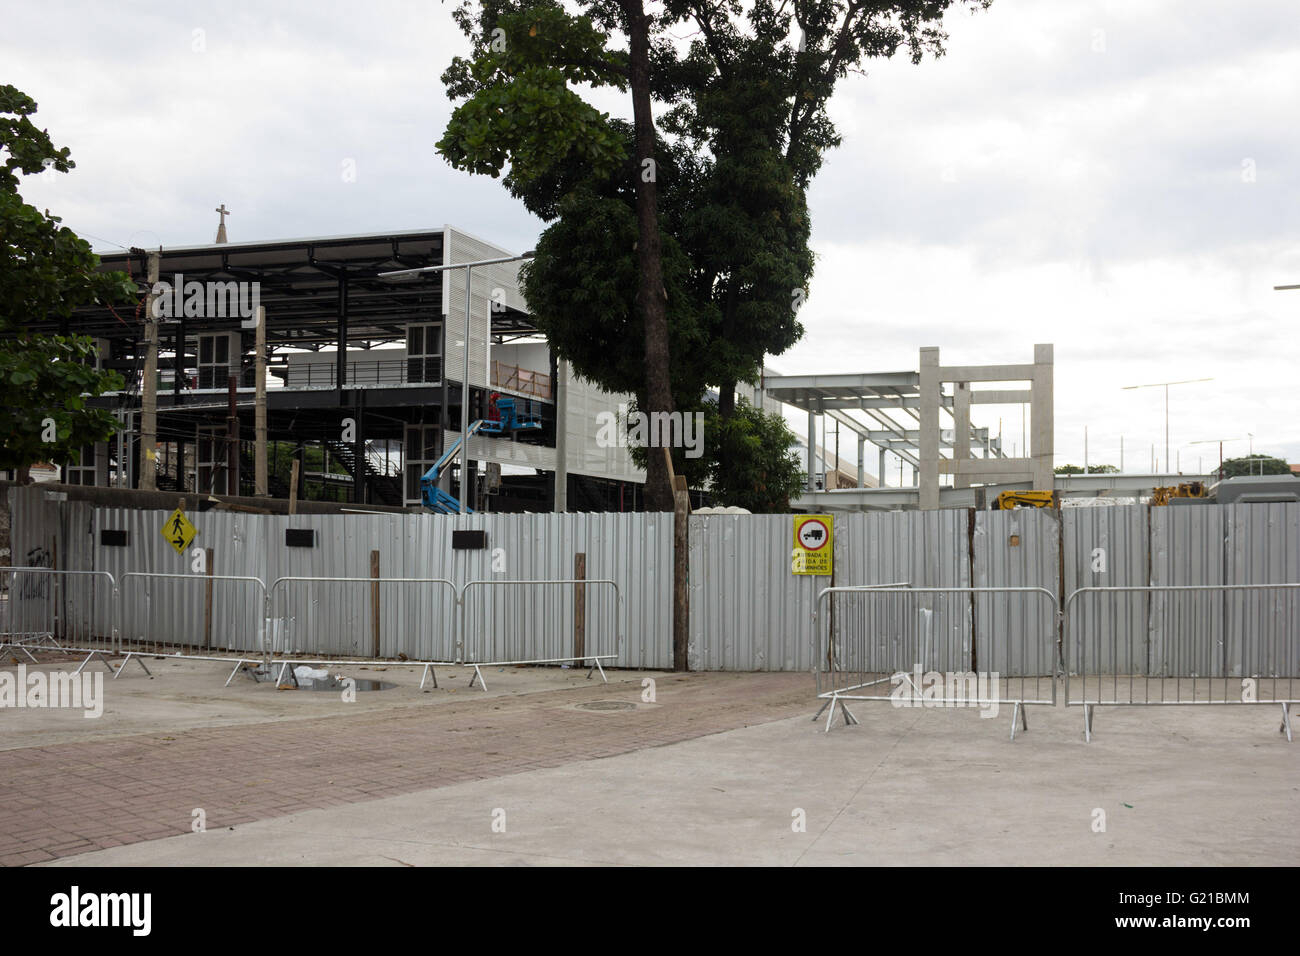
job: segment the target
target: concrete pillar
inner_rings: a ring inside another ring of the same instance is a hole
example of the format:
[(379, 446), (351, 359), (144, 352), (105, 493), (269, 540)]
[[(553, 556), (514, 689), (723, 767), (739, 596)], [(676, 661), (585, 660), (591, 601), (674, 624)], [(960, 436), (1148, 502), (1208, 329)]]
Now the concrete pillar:
[(816, 433), (816, 413), (811, 408), (808, 412), (807, 439), (807, 490), (811, 493), (816, 491), (815, 480), (815, 455)]
[(953, 458), (954, 462), (954, 488), (968, 488), (972, 485), (969, 476), (963, 475), (958, 471), (963, 465), (955, 463), (965, 463), (971, 459), (970, 427), (970, 415), (971, 393), (969, 382), (955, 383), (953, 413), (955, 425)]
[(1036, 344), (1034, 348), (1034, 375), (1031, 387), (1031, 449), (1034, 489), (1047, 491), (1054, 490), (1054, 364), (1052, 344)]
[(920, 349), (920, 431), (919, 454), (920, 465), (918, 506), (922, 510), (937, 510), (939, 506), (940, 408), (941, 384), (939, 378), (939, 347), (925, 347)]
[(568, 384), (568, 363), (562, 360), (556, 360), (552, 385), (556, 420), (555, 431), (556, 467), (554, 473), (553, 510), (558, 513), (567, 512), (567, 464)]

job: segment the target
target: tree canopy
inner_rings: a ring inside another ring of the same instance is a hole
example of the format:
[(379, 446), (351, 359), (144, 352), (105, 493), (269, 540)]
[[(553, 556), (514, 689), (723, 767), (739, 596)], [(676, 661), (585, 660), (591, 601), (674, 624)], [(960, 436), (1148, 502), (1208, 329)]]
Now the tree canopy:
[[(470, 57), (455, 59), (442, 78), (457, 105), (437, 148), (454, 167), (497, 177), (548, 225), (524, 274), (524, 294), (556, 350), (579, 374), (612, 391), (632, 391), (646, 410), (699, 407), (706, 387), (717, 386), (721, 421), (732, 416), (736, 383), (758, 378), (765, 355), (784, 353), (803, 333), (796, 314), (806, 298), (813, 270), (806, 190), (829, 150), (841, 142), (826, 109), (837, 84), (866, 60), (906, 50), (914, 62), (943, 52), (942, 15), (952, 6), (985, 7), (990, 0), (909, 0), (872, 4), (843, 0), (763, 0), (712, 4), (667, 0), (658, 13), (646, 13), (640, 0), (582, 0), (567, 7), (553, 0), (463, 0), (455, 19), (474, 47)], [(632, 93), (632, 124), (599, 111), (586, 97), (605, 87)], [(753, 464), (728, 458), (737, 445), (708, 439), (709, 453), (744, 474)], [(651, 456), (648, 500), (655, 501), (655, 456)], [(649, 113), (652, 101), (661, 107), (657, 127)]]
[(1282, 475), (1291, 474), (1290, 466), (1285, 460), (1267, 455), (1261, 453), (1224, 460), (1222, 464), (1222, 474), (1224, 478), (1253, 475)]
[(0, 86), (0, 335), (0, 400), (6, 408), (0, 469), (20, 469), (39, 461), (64, 463), (75, 459), (83, 445), (110, 437), (120, 425), (108, 410), (89, 407), (85, 398), (124, 387), (121, 375), (95, 369), (93, 340), (85, 336), (32, 334), (27, 327), (33, 322), (70, 319), (73, 311), (85, 305), (130, 302), (137, 298), (136, 284), (123, 272), (103, 273), (91, 248), (58, 218), (24, 203), (19, 193), (21, 177), (53, 171), (65, 174), (74, 167), (68, 148), (56, 148), (46, 131), (37, 129), (30, 118), (38, 109), (34, 100), (11, 85)]

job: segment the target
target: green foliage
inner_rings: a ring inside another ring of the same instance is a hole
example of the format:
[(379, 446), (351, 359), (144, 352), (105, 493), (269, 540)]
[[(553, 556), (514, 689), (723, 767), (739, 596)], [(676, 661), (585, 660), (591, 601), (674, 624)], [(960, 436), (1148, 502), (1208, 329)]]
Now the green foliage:
[[(1095, 465), (1090, 464), (1087, 469), (1087, 473), (1092, 474), (1115, 474), (1120, 472), (1116, 466), (1107, 464)], [(1067, 475), (1084, 474), (1085, 470), (1082, 466), (1070, 464), (1058, 466), (1054, 469), (1055, 474), (1062, 475)]]
[[(720, 389), (722, 418), (729, 418), (736, 383), (758, 379), (764, 357), (783, 353), (803, 335), (797, 317), (814, 270), (806, 192), (827, 151), (841, 142), (826, 109), (837, 83), (866, 60), (907, 51), (913, 61), (943, 52), (942, 15), (954, 3), (981, 8), (990, 0), (897, 0), (881, 4), (844, 3), (840, 0), (763, 0), (702, 6), (692, 0), (669, 0), (650, 19), (650, 90), (662, 108), (650, 171), (629, 160), (635, 154), (631, 125), (600, 112), (583, 100), (579, 87), (629, 89), (628, 50), (611, 46), (616, 32), (625, 36), (641, 0), (579, 0), (580, 15), (568, 12), (555, 0), (463, 0), (454, 17), (475, 48), (470, 58), (456, 58), (441, 79), (458, 105), (436, 149), (456, 168), (497, 177), (548, 225), (537, 245), (537, 257), (523, 269), (523, 292), (554, 350), (584, 377), (613, 392), (631, 392), (646, 406), (647, 372), (638, 302), (636, 182), (653, 173), (657, 193), (664, 295), (669, 323), (671, 391), (676, 409), (698, 408), (708, 386)], [(744, 440), (714, 445), (721, 470), (737, 469), (727, 486), (741, 486), (752, 474), (743, 456)]]
[[(673, 454), (676, 474), (686, 477), (689, 486), (707, 489), (715, 505), (743, 507), (754, 513), (785, 513), (790, 511), (790, 499), (802, 493), (806, 475), (794, 446), (797, 439), (781, 415), (767, 413), (740, 398), (731, 416), (724, 417), (715, 401), (705, 401), (686, 414), (702, 411), (704, 454), (698, 458), (686, 458), (680, 450)], [(634, 462), (644, 469), (649, 453), (662, 454), (658, 450), (632, 446), (629, 450)]]
[(93, 342), (87, 337), (35, 336), (0, 343), (0, 400), (6, 408), (5, 425), (0, 430), (4, 442), (0, 452), (0, 469), (10, 470), (41, 461), (64, 462), (75, 460), (84, 445), (113, 435), (119, 424), (108, 409), (88, 407), (85, 398), (123, 387), (120, 376), (95, 370)]
[[(33, 334), (25, 328), (34, 322), (68, 320), (76, 309), (87, 305), (130, 302), (138, 298), (135, 283), (124, 272), (103, 273), (89, 245), (54, 217), (23, 202), (19, 194), (20, 175), (34, 175), (50, 169), (65, 173), (74, 167), (67, 148), (55, 148), (47, 133), (36, 128), (29, 117), (36, 112), (36, 102), (12, 86), (0, 86), (0, 251), (0, 336), (0, 395), (7, 412), (0, 468), (11, 469), (41, 461), (64, 462), (75, 459), (82, 445), (112, 436), (120, 425), (108, 411), (89, 407), (85, 399), (124, 387), (121, 375), (95, 370), (93, 341), (88, 337)], [(55, 437), (47, 441), (53, 421)]]
[(706, 456), (710, 463), (709, 479), (711, 495), (719, 505), (743, 507), (754, 513), (784, 513), (790, 511), (790, 499), (802, 493), (806, 477), (793, 446), (796, 439), (782, 415), (766, 413), (742, 399), (736, 403), (734, 414), (724, 419), (715, 404), (706, 403), (705, 435), (706, 447), (712, 442), (722, 446), (717, 452)]
[(1261, 454), (1255, 454), (1226, 460), (1222, 464), (1222, 474), (1224, 478), (1253, 475), (1282, 475), (1291, 474), (1290, 468), (1287, 462), (1281, 459)]

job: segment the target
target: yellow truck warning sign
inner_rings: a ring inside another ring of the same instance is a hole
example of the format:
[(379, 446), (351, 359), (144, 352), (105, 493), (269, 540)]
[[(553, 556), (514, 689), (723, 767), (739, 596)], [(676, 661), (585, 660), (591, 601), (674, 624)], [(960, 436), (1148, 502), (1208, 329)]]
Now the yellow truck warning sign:
[(833, 555), (833, 518), (829, 515), (800, 515), (793, 518), (793, 543), (792, 574), (831, 575)]

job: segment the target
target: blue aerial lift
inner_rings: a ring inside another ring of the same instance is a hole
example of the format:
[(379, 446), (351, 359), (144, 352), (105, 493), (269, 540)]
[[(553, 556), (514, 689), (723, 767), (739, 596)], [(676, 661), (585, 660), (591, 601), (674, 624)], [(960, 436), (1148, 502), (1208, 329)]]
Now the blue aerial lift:
[[(435, 512), (445, 514), (460, 514), (460, 501), (437, 486), (439, 478), (460, 453), (465, 438), (480, 432), (493, 435), (542, 430), (540, 416), (531, 406), (531, 402), (522, 410), (517, 408), (515, 398), (493, 394), (489, 410), (497, 412), (497, 418), (477, 420), (469, 426), (467, 435), (456, 439), (442, 456), (430, 468), (421, 479), (422, 500), (425, 507)], [(467, 513), (472, 513), (472, 509), (466, 508)]]

